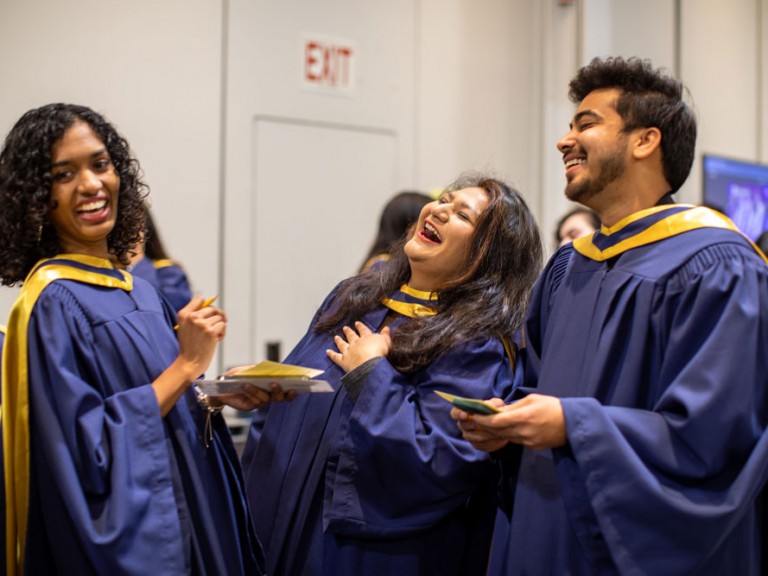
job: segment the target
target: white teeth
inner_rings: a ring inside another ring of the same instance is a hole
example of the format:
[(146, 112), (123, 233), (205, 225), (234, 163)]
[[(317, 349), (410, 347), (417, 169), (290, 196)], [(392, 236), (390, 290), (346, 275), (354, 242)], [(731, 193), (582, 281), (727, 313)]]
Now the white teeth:
[(425, 222), (424, 228), (432, 235), (439, 240), (441, 240), (440, 234), (438, 232), (435, 227), (428, 222)]
[(579, 158), (575, 158), (565, 162), (565, 168), (567, 169), (571, 167), (577, 165), (582, 164), (584, 163), (584, 159)]
[(102, 209), (106, 206), (106, 200), (101, 199), (79, 206), (77, 210), (79, 212), (83, 212), (94, 211)]

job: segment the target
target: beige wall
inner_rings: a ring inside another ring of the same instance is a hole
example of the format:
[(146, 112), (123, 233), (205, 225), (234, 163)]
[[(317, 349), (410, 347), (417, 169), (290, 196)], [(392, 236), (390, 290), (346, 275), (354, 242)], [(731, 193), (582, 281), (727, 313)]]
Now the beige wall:
[[(4, 134), (25, 109), (55, 100), (79, 101), (104, 112), (133, 144), (152, 189), (155, 212), (170, 252), (188, 268), (196, 293), (219, 293), (233, 320), (217, 366), (261, 359), (265, 340), (283, 338), (285, 352), (330, 284), (353, 272), (372, 237), (375, 218), (386, 197), (401, 187), (439, 187), (465, 168), (489, 169), (521, 187), (549, 239), (554, 221), (564, 209), (562, 164), (553, 143), (565, 131), (574, 107), (566, 99), (566, 84), (577, 68), (595, 55), (640, 55), (677, 72), (690, 87), (701, 124), (699, 150), (768, 162), (768, 0), (577, 0), (566, 4), (558, 0), (235, 0), (29, 1), (0, 0), (0, 134)], [(346, 95), (311, 92), (298, 83), (301, 37), (306, 33), (351, 40), (358, 49), (356, 90)], [(698, 161), (680, 199), (699, 201)], [(313, 273), (281, 284), (283, 271), (304, 266)], [(316, 177), (301, 170), (320, 154), (325, 160)], [(2, 317), (10, 306), (15, 292), (1, 289)], [(285, 292), (286, 301), (260, 302), (268, 294)], [(291, 187), (279, 187), (281, 173), (290, 176)], [(275, 237), (274, 226), (284, 226), (287, 234)], [(315, 206), (309, 194), (329, 200)], [(281, 316), (264, 314), (265, 306), (278, 310)], [(331, 213), (330, 225), (317, 225)]]

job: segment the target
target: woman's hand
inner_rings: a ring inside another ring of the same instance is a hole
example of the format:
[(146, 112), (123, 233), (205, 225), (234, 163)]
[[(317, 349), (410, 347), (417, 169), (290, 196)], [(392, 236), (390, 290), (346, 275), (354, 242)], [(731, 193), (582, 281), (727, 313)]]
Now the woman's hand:
[(346, 372), (350, 371), (371, 359), (379, 356), (386, 357), (391, 347), (391, 340), (389, 327), (383, 327), (380, 333), (372, 332), (364, 323), (357, 321), (354, 329), (344, 325), (343, 329), (344, 337), (335, 336), (334, 341), (338, 351), (330, 350), (325, 351), (329, 358)]
[[(222, 395), (215, 397), (219, 403), (227, 405), (241, 411), (248, 411), (260, 408), (270, 402), (291, 401), (296, 397), (296, 390), (290, 390), (285, 392), (278, 383), (274, 382), (270, 384), (270, 390), (267, 391), (253, 384), (244, 384), (243, 393)], [(224, 376), (233, 376), (250, 366), (238, 366), (225, 371)]]
[(241, 411), (248, 411), (260, 408), (271, 402), (292, 401), (296, 396), (296, 390), (283, 391), (282, 387), (277, 383), (273, 382), (270, 386), (270, 390), (267, 391), (253, 384), (246, 384), (241, 393), (216, 396), (216, 400), (231, 407)]
[(178, 326), (177, 335), (179, 343), (179, 358), (187, 369), (192, 380), (193, 380), (206, 371), (211, 362), (217, 345), (225, 337), (227, 320), (225, 313), (220, 309), (214, 306), (203, 307), (204, 299), (197, 296), (178, 312)]
[(204, 307), (205, 300), (199, 296), (191, 300), (178, 314), (179, 325), (176, 333), (179, 345), (179, 353), (171, 365), (152, 383), (158, 402), (162, 416), (166, 416), (191, 383), (204, 373), (210, 364), (217, 345), (225, 336), (227, 319), (223, 311), (213, 306)]

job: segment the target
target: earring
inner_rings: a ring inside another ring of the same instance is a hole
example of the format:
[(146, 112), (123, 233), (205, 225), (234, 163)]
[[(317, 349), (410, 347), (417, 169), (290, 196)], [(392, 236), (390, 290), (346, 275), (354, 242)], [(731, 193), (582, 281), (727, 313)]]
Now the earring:
[(37, 244), (39, 245), (41, 241), (42, 238), (43, 226), (41, 223), (38, 228), (37, 235)]

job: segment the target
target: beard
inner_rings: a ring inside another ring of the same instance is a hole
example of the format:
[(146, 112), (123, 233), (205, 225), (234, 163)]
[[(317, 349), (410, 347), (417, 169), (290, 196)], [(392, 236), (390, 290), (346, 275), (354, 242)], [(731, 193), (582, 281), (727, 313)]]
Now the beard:
[(569, 200), (583, 204), (598, 194), (623, 174), (626, 168), (626, 161), (624, 155), (626, 148), (619, 141), (614, 149), (594, 160), (598, 170), (596, 178), (586, 178), (579, 181), (572, 181), (567, 183), (565, 189), (565, 195)]

